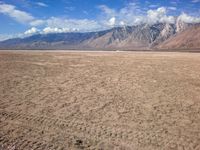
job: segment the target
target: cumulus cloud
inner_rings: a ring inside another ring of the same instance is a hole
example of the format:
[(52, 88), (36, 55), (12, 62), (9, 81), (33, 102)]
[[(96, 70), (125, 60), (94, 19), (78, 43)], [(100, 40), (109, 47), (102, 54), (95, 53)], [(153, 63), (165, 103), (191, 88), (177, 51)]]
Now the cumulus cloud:
[(123, 26), (125, 25), (124, 21), (120, 21), (120, 25)]
[(183, 13), (177, 18), (180, 20), (187, 23), (200, 23), (200, 17), (194, 17), (190, 16), (185, 13)]
[(120, 9), (117, 16), (118, 20), (116, 19), (117, 21), (116, 22), (120, 23), (122, 20), (126, 25), (130, 25), (134, 24), (136, 25), (144, 21), (145, 14), (145, 10), (142, 9), (144, 8), (139, 8), (141, 7), (137, 4), (139, 3), (130, 2), (132, 3), (128, 3), (124, 8)]
[[(38, 19), (31, 15), (31, 14), (24, 11), (19, 10), (13, 5), (2, 3), (0, 3), (0, 13), (4, 14), (12, 18), (18, 22), (21, 23), (36, 27), (37, 26), (41, 26), (41, 25), (52, 28), (61, 28), (65, 29), (67, 28), (72, 29), (70, 30), (77, 29), (83, 31), (91, 31), (98, 30), (102, 29), (102, 26), (98, 22), (94, 20), (84, 19), (76, 19), (53, 17), (45, 19)], [(57, 33), (57, 30), (56, 31)]]
[[(115, 22), (116, 27), (117, 26), (124, 25), (133, 25), (142, 22), (144, 18), (143, 17), (145, 13), (144, 10), (141, 9), (137, 3), (133, 2), (129, 3), (124, 7), (117, 11), (117, 10), (107, 7), (109, 6), (103, 5), (99, 6), (99, 9), (103, 12), (100, 15), (99, 19), (101, 24), (108, 27), (112, 26), (110, 21)], [(113, 18), (112, 19), (112, 20), (109, 19)]]
[[(115, 26), (136, 25), (143, 23), (148, 23), (152, 24), (161, 22), (174, 23), (176, 19), (172, 16), (168, 15), (168, 10), (176, 10), (176, 7), (161, 7), (154, 9), (146, 10), (145, 8), (141, 8), (139, 4), (135, 1), (127, 4), (122, 8), (118, 10), (109, 7), (105, 5), (98, 6), (101, 12), (95, 20), (89, 19), (75, 19), (71, 18), (53, 17), (42, 19), (34, 17), (33, 15), (27, 12), (20, 10), (13, 5), (5, 4), (7, 3), (0, 2), (0, 13), (8, 16), (12, 18), (18, 22), (28, 25), (33, 28), (25, 31), (24, 35), (28, 35), (38, 33), (60, 33), (80, 31), (81, 32), (94, 31), (107, 29)], [(190, 16), (184, 13), (182, 13), (178, 18), (185, 22), (190, 23), (196, 23), (200, 22), (200, 18)], [(155, 5), (150, 8), (156, 7)], [(44, 4), (38, 4), (42, 6)]]
[(74, 28), (70, 29), (68, 28), (64, 28), (50, 27), (45, 27), (44, 29), (40, 30), (34, 27), (31, 28), (24, 32), (24, 35), (27, 36), (35, 34), (40, 34), (38, 33), (43, 34), (56, 33), (60, 33), (75, 32), (79, 30)]
[(48, 5), (42, 2), (36, 2), (35, 4), (42, 7), (48, 7)]
[(165, 7), (161, 7), (155, 10), (151, 10), (147, 11), (147, 19), (149, 23), (165, 22), (169, 23), (173, 23), (175, 22), (175, 18), (172, 16), (167, 16), (167, 9)]
[[(112, 9), (107, 6), (103, 5), (102, 5), (98, 7), (102, 10), (102, 14), (100, 18), (101, 22), (104, 26), (113, 26), (112, 22), (113, 23), (114, 21), (114, 25), (118, 26), (129, 25), (137, 25), (143, 23), (148, 23), (152, 24), (157, 23), (165, 23), (163, 22), (170, 23), (174, 23), (175, 21), (175, 17), (168, 15), (168, 10), (176, 10), (176, 7), (160, 7), (156, 9), (144, 10), (146, 9), (141, 8), (137, 2), (138, 1), (129, 3), (124, 7), (117, 11), (114, 9)], [(149, 5), (150, 8), (158, 7), (158, 5)], [(113, 18), (112, 19), (112, 20), (109, 19)]]
[(114, 26), (116, 22), (116, 19), (117, 18), (113, 17), (109, 19), (108, 24), (110, 26)]
[(78, 30), (79, 29), (71, 28), (73, 29), (65, 28), (50, 27), (46, 27), (41, 30), (38, 29), (34, 27), (31, 28), (24, 32), (24, 35), (27, 36), (35, 34), (42, 34), (57, 33), (62, 33), (73, 32), (77, 32)]
[(64, 33), (72, 31), (75, 31), (75, 29), (71, 30), (68, 28), (59, 28), (55, 27), (57, 28), (47, 27), (43, 29), (43, 33), (47, 34), (50, 33)]
[(39, 31), (37, 28), (33, 27), (32, 28), (24, 32), (25, 35), (32, 35), (38, 33)]
[[(173, 16), (168, 15), (168, 10), (174, 10), (177, 8), (175, 7), (160, 7), (156, 9), (152, 9), (145, 11), (141, 9), (140, 8), (137, 3), (130, 3), (118, 11), (114, 9), (107, 7), (109, 6), (103, 5), (99, 6), (99, 8), (102, 12), (102, 13), (97, 20), (83, 19), (76, 19), (66, 18), (52, 17), (45, 20), (35, 20), (31, 22), (31, 26), (37, 25), (41, 25), (42, 23), (45, 27), (46, 26), (42, 31), (42, 33), (56, 33), (71, 32), (78, 31), (82, 32), (93, 31), (102, 30), (115, 26), (133, 25), (137, 25), (143, 23), (148, 23), (152, 24), (157, 23), (175, 23), (175, 17)], [(194, 22), (194, 23), (198, 22), (198, 19), (194, 17), (189, 16), (185, 14), (183, 14), (179, 17), (183, 20), (187, 22)]]

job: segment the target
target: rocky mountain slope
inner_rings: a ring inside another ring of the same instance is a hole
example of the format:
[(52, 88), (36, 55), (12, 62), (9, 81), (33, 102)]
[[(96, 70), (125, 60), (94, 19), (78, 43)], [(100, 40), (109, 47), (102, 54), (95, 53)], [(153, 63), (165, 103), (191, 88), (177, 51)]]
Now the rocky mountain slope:
[(191, 49), (196, 49), (200, 48), (200, 26), (198, 25), (196, 26), (190, 27), (183, 31), (178, 34), (177, 34), (165, 41), (156, 47), (158, 47), (160, 49), (189, 49), (193, 48)]
[[(81, 50), (88, 49), (113, 50), (117, 49), (122, 50), (151, 49), (155, 47), (164, 48), (167, 43), (168, 39), (174, 36), (180, 34), (178, 33), (184, 34), (184, 31), (188, 28), (193, 25), (181, 22), (180, 20), (177, 20), (176, 24), (161, 23), (153, 24), (154, 25), (147, 24), (143, 24), (135, 26), (116, 27), (108, 30), (96, 32), (79, 33), (73, 32), (75, 33), (61, 33), (41, 34), (35, 35), (28, 37), (20, 39), (21, 38), (7, 40), (0, 43), (0, 49), (83, 49)], [(200, 47), (197, 41), (197, 45), (192, 46), (192, 48), (195, 46)], [(194, 34), (196, 29), (195, 27), (193, 32)], [(172, 46), (168, 48), (174, 48), (172, 43)], [(189, 34), (187, 30), (185, 34)], [(188, 37), (188, 41), (191, 37)], [(179, 45), (175, 46), (178, 47)]]

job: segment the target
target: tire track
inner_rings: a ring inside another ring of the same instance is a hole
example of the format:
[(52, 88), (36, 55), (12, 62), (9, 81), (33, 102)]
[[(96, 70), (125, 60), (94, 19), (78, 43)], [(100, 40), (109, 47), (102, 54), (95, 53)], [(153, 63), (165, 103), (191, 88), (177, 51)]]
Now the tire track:
[(84, 132), (84, 133), (89, 135), (90, 136), (95, 136), (94, 139), (96, 136), (96, 139), (113, 138), (117, 139), (115, 138), (126, 140), (130, 140), (132, 139), (130, 135), (133, 132), (131, 131), (115, 131), (105, 126), (96, 126), (78, 121), (74, 120), (67, 120), (55, 119), (42, 116), (40, 117), (32, 115), (22, 114), (17, 113), (13, 112), (0, 111), (0, 115), (3, 120), (16, 120), (24, 123), (25, 122), (32, 123), (30, 124), (35, 124), (47, 127), (47, 128), (66, 129), (70, 129), (68, 128), (75, 130), (79, 132)]
[[(60, 133), (65, 134), (71, 132), (72, 139), (80, 139), (80, 135), (81, 136), (86, 138), (85, 143), (89, 142), (90, 146), (97, 144), (99, 142), (107, 140), (116, 141), (122, 141), (126, 143), (133, 144), (137, 147), (145, 146), (148, 145), (152, 145), (156, 147), (156, 148), (161, 147), (165, 149), (170, 149), (174, 147), (179, 148), (186, 148), (197, 150), (200, 148), (200, 139), (193, 140), (189, 137), (177, 135), (169, 133), (165, 134), (165, 130), (163, 129), (157, 130), (156, 132), (148, 131), (135, 131), (128, 129), (124, 130), (120, 129), (115, 130), (109, 127), (100, 125), (95, 125), (83, 122), (76, 120), (64, 120), (42, 116), (38, 116), (5, 111), (6, 110), (0, 110), (0, 117), (2, 121), (7, 122), (18, 122), (23, 125), (30, 126), (30, 124), (34, 125), (41, 127), (47, 131), (51, 129), (56, 130)], [(26, 145), (25, 143), (30, 143), (27, 141), (21, 145)], [(76, 143), (81, 145), (83, 141)], [(7, 143), (5, 142), (9, 139), (5, 139), (3, 143)], [(79, 137), (75, 137), (72, 135), (78, 135)], [(37, 146), (40, 147), (42, 146)]]
[(15, 149), (24, 150), (22, 149), (26, 150), (30, 149), (35, 150), (42, 150), (46, 149), (51, 150), (56, 150), (54, 149), (59, 150), (64, 149), (64, 147), (60, 147), (57, 145), (47, 144), (43, 142), (41, 142), (36, 139), (32, 140), (34, 139), (29, 140), (24, 137), (18, 138), (20, 137), (14, 138), (10, 136), (2, 135), (0, 135), (1, 136), (0, 141), (1, 148), (4, 150), (8, 150), (12, 149), (17, 150)]
[[(86, 138), (83, 136), (77, 136), (67, 132), (62, 132), (55, 130), (46, 130), (42, 127), (38, 126), (37, 127), (33, 124), (27, 125), (19, 123), (15, 123), (9, 122), (10, 127), (8, 129), (7, 126), (8, 124), (5, 122), (0, 124), (6, 128), (2, 128), (5, 129), (1, 131), (0, 136), (0, 150), (8, 150), (12, 149), (17, 150), (17, 149), (22, 150), (30, 150), (28, 149), (35, 150), (63, 150), (74, 149), (78, 148), (91, 149), (91, 147), (96, 145), (95, 141), (91, 141), (91, 140)], [(48, 140), (46, 139), (48, 136)], [(42, 134), (40, 133), (43, 132)], [(54, 133), (53, 135), (51, 134)]]

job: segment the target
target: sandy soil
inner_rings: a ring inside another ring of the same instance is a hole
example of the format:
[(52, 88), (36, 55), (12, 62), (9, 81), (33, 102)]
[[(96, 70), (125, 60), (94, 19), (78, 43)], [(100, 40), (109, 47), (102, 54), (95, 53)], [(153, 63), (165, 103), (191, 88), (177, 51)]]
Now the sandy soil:
[(113, 149), (132, 150), (200, 150), (200, 54), (190, 53), (164, 53), (159, 52), (155, 53), (141, 52), (65, 52), (0, 52), (0, 149), (5, 150), (28, 150), (32, 149), (36, 150), (47, 150), (96, 149), (109, 150)]

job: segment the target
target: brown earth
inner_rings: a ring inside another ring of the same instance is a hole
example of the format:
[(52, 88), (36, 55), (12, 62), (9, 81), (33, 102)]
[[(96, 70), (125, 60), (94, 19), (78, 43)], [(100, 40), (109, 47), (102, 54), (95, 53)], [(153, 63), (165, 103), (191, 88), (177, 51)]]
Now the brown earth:
[(4, 51), (0, 53), (0, 149), (3, 150), (47, 150), (99, 149), (108, 150), (112, 149), (133, 150), (200, 150), (200, 54), (193, 53), (139, 52), (48, 52), (6, 52)]

